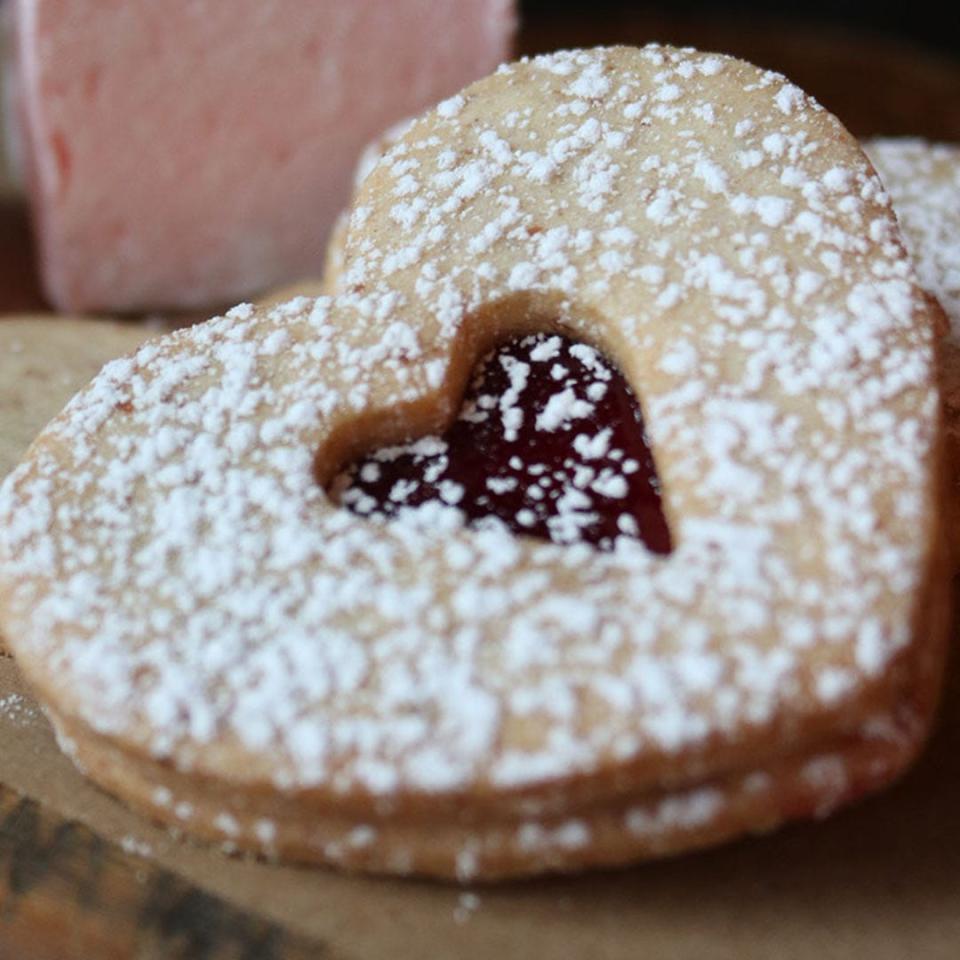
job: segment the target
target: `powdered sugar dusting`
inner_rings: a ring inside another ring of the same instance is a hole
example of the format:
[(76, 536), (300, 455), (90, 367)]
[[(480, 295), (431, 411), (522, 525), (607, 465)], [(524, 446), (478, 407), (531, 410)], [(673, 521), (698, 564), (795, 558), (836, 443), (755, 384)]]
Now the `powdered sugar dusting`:
[(877, 139), (867, 143), (865, 148), (878, 170), (891, 196), (909, 248), (915, 259), (921, 282), (941, 303), (949, 318), (953, 339), (960, 339), (960, 147), (942, 144), (930, 144), (916, 139)]
[[(109, 366), (66, 410), (0, 491), (0, 582), (4, 596), (3, 627), (27, 673), (41, 674), (69, 715), (180, 767), (265, 779), (288, 791), (317, 785), (344, 795), (533, 788), (635, 761), (685, 759), (673, 779), (701, 777), (727, 755), (721, 748), (764, 730), (774, 744), (816, 710), (867, 689), (910, 640), (914, 598), (928, 556), (929, 469), (937, 421), (930, 330), (882, 188), (856, 147), (833, 120), (779, 77), (722, 57), (655, 48), (561, 53), (507, 67), (415, 124), (364, 180), (348, 241), (343, 296), (296, 301), (268, 312), (245, 308), (152, 344)], [(316, 480), (314, 456), (363, 417), (385, 424), (437, 395), (453, 345), (495, 303), (516, 333), (551, 324), (608, 351), (638, 388), (674, 528), (675, 552), (661, 559), (625, 537), (608, 554), (461, 526), (450, 492), (430, 516), (375, 525), (333, 504)], [(585, 842), (583, 825), (527, 840), (564, 850)], [(710, 796), (698, 795), (670, 816), (695, 822), (710, 815)], [(850, 190), (837, 197), (837, 168), (845, 171)], [(746, 174), (736, 156), (764, 156)], [(229, 747), (245, 762), (220, 767)]]
[(0, 696), (0, 718), (15, 725), (22, 726), (28, 725), (39, 719), (40, 713), (34, 703), (18, 693), (11, 692)]

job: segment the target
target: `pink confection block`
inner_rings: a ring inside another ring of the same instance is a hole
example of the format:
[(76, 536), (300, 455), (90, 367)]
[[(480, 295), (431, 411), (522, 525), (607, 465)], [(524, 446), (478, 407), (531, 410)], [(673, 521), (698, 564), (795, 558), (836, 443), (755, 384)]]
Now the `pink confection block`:
[(238, 300), (274, 284), (320, 273), (328, 229), (349, 195), (353, 167), (361, 147), (391, 123), (457, 91), (507, 58), (514, 20), (512, 0), (16, 0), (17, 91), (25, 163), (46, 290), (52, 302), (62, 310), (130, 310), (202, 307)]

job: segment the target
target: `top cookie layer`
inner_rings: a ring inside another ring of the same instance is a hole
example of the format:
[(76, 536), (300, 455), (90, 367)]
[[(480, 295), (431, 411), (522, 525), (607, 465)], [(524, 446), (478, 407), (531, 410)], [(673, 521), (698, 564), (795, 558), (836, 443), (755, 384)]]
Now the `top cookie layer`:
[[(365, 181), (350, 219), (344, 295), (257, 312), (248, 307), (149, 345), (109, 367), (52, 423), (0, 494), (0, 617), (24, 669), (55, 709), (132, 748), (239, 781), (376, 796), (518, 790), (618, 770), (617, 788), (703, 776), (749, 750), (751, 758), (815, 740), (840, 714), (853, 729), (882, 703), (894, 659), (910, 650), (917, 592), (928, 573), (936, 499), (937, 406), (929, 320), (883, 189), (857, 145), (832, 117), (781, 77), (725, 57), (653, 47), (555, 54), (504, 68), (419, 120)], [(460, 527), (442, 508), (379, 525), (333, 506), (316, 479), (362, 448), (438, 428), (451, 418), (474, 355), (506, 331), (563, 329), (610, 352), (641, 397), (676, 547), (665, 560), (624, 539), (610, 555)]]

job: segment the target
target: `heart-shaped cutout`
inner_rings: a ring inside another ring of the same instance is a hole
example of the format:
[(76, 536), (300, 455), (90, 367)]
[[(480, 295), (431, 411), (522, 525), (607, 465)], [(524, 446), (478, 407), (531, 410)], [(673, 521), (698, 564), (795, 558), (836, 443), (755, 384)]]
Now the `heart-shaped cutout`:
[(588, 543), (609, 551), (620, 537), (637, 538), (658, 555), (671, 552), (670, 534), (662, 506), (659, 480), (644, 428), (640, 405), (620, 372), (599, 351), (559, 335), (537, 334), (511, 341), (482, 358), (471, 381), (456, 422), (441, 436), (429, 436), (398, 446), (379, 449), (345, 471), (334, 482), (334, 492), (346, 506), (363, 516), (387, 518), (419, 508), (455, 510), (477, 528), (500, 523), (513, 532), (565, 544)]

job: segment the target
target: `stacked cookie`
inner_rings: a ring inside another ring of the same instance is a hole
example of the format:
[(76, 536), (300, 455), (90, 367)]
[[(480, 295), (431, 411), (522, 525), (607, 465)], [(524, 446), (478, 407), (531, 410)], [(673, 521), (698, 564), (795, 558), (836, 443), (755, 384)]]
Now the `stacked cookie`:
[[(367, 870), (472, 879), (621, 863), (712, 843), (800, 816), (821, 815), (893, 780), (916, 755), (929, 728), (942, 673), (950, 574), (945, 531), (944, 441), (934, 359), (938, 309), (920, 286), (883, 186), (859, 146), (833, 117), (781, 77), (727, 57), (654, 46), (560, 53), (507, 66), (413, 122), (360, 184), (346, 228), (336, 296), (246, 308), (159, 340), (108, 366), (42, 433), (0, 492), (0, 622), (70, 756), (98, 782), (154, 816), (258, 852)], [(371, 449), (439, 431), (452, 421), (474, 360), (506, 336), (560, 333), (589, 344), (615, 360), (641, 400), (673, 546), (663, 557), (625, 534), (605, 552), (465, 525), (450, 502), (380, 521), (355, 515), (325, 488), (345, 462)]]

